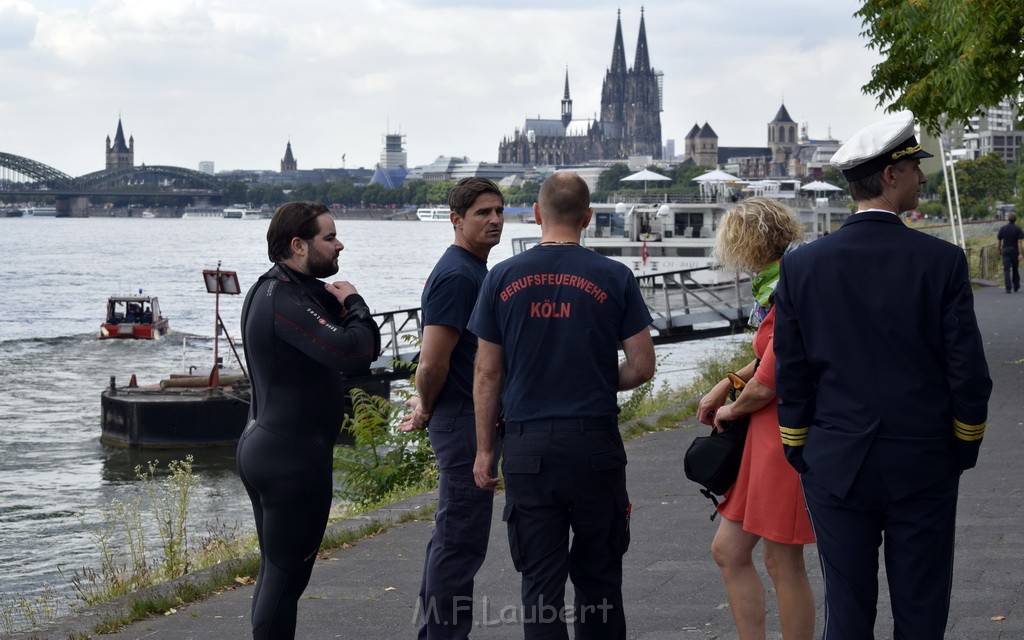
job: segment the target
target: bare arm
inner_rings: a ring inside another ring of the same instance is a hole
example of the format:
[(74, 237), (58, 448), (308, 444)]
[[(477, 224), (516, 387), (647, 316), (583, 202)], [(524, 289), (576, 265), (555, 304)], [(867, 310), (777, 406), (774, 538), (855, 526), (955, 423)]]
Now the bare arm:
[(649, 328), (645, 328), (622, 342), (622, 348), (626, 359), (619, 364), (618, 387), (619, 391), (632, 389), (648, 381), (653, 377), (655, 370), (655, 359), (653, 343)]
[(434, 408), (435, 403), (446, 381), (450, 365), (450, 357), (460, 337), (458, 330), (453, 327), (445, 325), (427, 325), (424, 329), (419, 360), (416, 370), (416, 386), (418, 397), (418, 403), (408, 403), (414, 409), (401, 420), (399, 428), (404, 431), (424, 428), (429, 420)]
[(476, 485), (482, 489), (494, 489), (498, 482), (497, 478), (491, 476), (494, 460), (493, 447), (500, 403), (500, 397), (503, 374), (503, 357), (501, 345), (479, 338), (474, 373), (474, 403), (477, 441), (477, 449), (473, 472)]
[(769, 404), (775, 396), (775, 390), (760, 383), (755, 378), (751, 378), (741, 392), (735, 402), (720, 407), (714, 414), (714, 426), (721, 428), (721, 421), (732, 421), (754, 412)]
[[(733, 386), (729, 378), (724, 378), (709, 391), (699, 402), (697, 417), (700, 422), (710, 425), (714, 424), (714, 418), (716, 411), (725, 404), (728, 394), (728, 390)], [(751, 380), (754, 374), (757, 362), (753, 360), (735, 373), (746, 382)]]

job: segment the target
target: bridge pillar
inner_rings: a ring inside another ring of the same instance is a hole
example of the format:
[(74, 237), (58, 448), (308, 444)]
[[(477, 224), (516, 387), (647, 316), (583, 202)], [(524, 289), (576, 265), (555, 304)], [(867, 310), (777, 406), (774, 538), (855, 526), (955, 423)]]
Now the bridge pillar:
[(69, 197), (56, 198), (57, 217), (87, 217), (88, 213), (89, 199), (85, 196), (71, 196)]

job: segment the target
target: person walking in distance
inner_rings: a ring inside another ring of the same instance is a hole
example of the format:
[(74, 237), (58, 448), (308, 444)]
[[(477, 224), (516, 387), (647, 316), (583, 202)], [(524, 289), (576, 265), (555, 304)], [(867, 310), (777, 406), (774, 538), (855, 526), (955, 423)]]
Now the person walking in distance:
[(267, 230), (268, 254), (274, 266), (256, 281), (246, 296), (241, 318), (245, 355), (251, 375), (252, 395), (248, 422), (237, 447), (237, 468), (253, 507), (260, 550), (260, 567), (252, 602), (252, 633), (254, 640), (288, 640), (295, 636), (298, 600), (308, 584), (327, 523), (333, 492), (333, 448), (345, 415), (344, 376), (366, 374), (380, 351), (380, 334), (367, 305), (351, 283), (341, 280), (328, 284), (318, 280), (338, 273), (338, 256), (344, 247), (337, 237), (335, 222), (324, 204), (291, 201), (277, 209)]
[[(427, 428), (439, 471), (438, 501), (433, 532), (427, 546), (419, 603), (422, 622), (418, 637), (431, 640), (468, 638), (473, 626), (474, 579), (485, 558), (490, 532), (494, 493), (474, 485), (473, 466), (477, 447), (472, 390), (477, 338), (466, 328), (487, 270), (486, 261), (491, 249), (499, 243), (503, 226), (504, 197), (492, 181), (475, 177), (460, 180), (447, 195), (455, 238), (431, 272), (421, 297), (423, 332), (420, 354), (415, 376), (417, 395), (407, 403), (414, 409), (400, 423), (402, 431)], [(499, 436), (492, 445), (495, 459), (500, 455), (501, 441)]]
[[(587, 184), (576, 174), (559, 171), (544, 181), (533, 213), (543, 235), (539, 245), (494, 266), (485, 279), (468, 328), (479, 337), (474, 380), (477, 444), (474, 476), (478, 487), (493, 490), (496, 486), (493, 446), (499, 405), (506, 418), (502, 462), (507, 497), (503, 513), (514, 567), (522, 574), (524, 638), (568, 638), (563, 590), (569, 577), (576, 590), (571, 618), (577, 640), (626, 638), (626, 627), (622, 596), (622, 558), (628, 547), (631, 508), (626, 487), (626, 456), (618, 428), (616, 391), (631, 389), (652, 378), (656, 366), (649, 326), (651, 319), (633, 274), (626, 266), (579, 246), (581, 232), (592, 216)], [(626, 358), (619, 363), (619, 344)]]
[(784, 256), (780, 265), (780, 279), (775, 294), (776, 387), (781, 438), (789, 461), (799, 473), (818, 546), (825, 583), (825, 639), (873, 639), (878, 595), (878, 550), (883, 545), (896, 640), (938, 640), (944, 637), (952, 583), (956, 508), (961, 472), (975, 466), (986, 427), (988, 398), (992, 387), (976, 317), (965, 254), (958, 246), (906, 227), (899, 215), (917, 207), (924, 178), (919, 159), (931, 156), (916, 142), (913, 113), (903, 110), (859, 131), (836, 152), (831, 162), (843, 171), (858, 209), (837, 231)]
[(1024, 231), (1016, 225), (1016, 215), (1012, 213), (1008, 216), (1008, 222), (1000, 228), (997, 234), (1002, 262), (1006, 294), (1019, 291), (1020, 285), (1019, 265), (1022, 254), (1022, 242), (1024, 242)]

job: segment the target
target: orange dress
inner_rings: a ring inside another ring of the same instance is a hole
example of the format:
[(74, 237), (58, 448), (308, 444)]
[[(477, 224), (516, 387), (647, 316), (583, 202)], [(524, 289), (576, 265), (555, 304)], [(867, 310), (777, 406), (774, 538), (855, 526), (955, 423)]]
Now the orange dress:
[[(741, 522), (744, 530), (772, 541), (787, 544), (806, 544), (815, 542), (798, 475), (784, 456), (780, 435), (776, 405), (778, 401), (777, 397), (752, 415), (736, 483), (726, 494), (718, 509), (722, 516), (731, 520)], [(757, 330), (753, 340), (754, 351), (761, 360), (753, 377), (761, 384), (775, 390), (775, 358), (773, 348), (773, 336), (775, 312), (773, 307)]]

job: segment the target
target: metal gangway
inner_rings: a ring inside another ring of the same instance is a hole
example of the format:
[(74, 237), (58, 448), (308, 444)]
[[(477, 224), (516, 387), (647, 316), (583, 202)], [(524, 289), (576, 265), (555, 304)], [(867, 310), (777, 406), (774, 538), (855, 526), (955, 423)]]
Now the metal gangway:
[(715, 267), (701, 267), (648, 274), (636, 276), (653, 321), (651, 327), (656, 330), (654, 337), (655, 343), (666, 343), (733, 334), (745, 328), (753, 299), (748, 281), (736, 273), (730, 281), (719, 284), (704, 284), (695, 279), (694, 273), (712, 271)]

